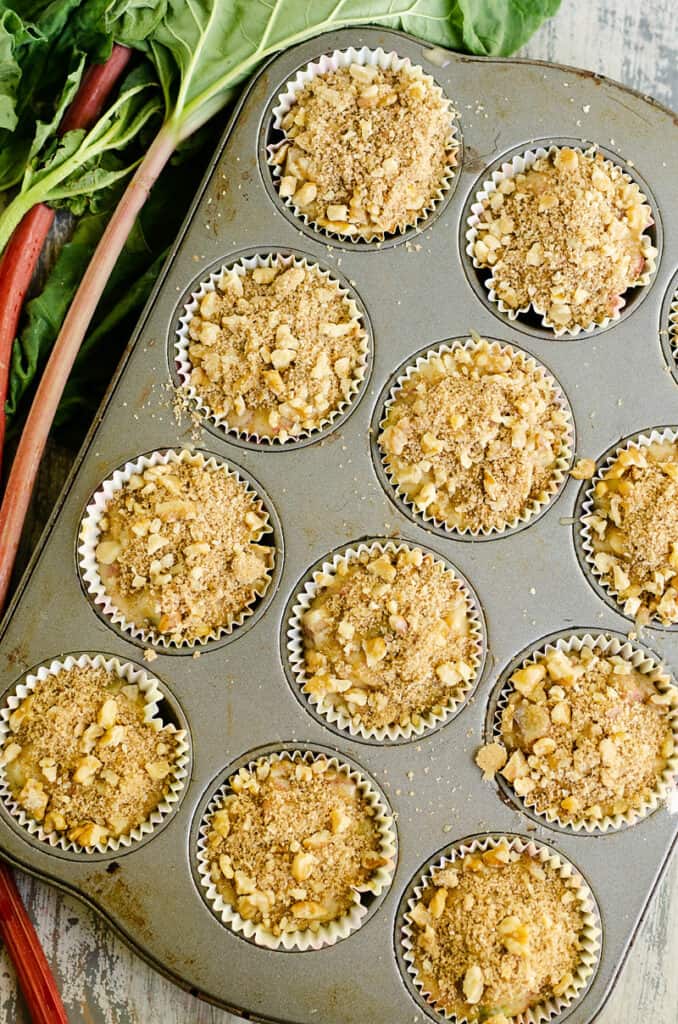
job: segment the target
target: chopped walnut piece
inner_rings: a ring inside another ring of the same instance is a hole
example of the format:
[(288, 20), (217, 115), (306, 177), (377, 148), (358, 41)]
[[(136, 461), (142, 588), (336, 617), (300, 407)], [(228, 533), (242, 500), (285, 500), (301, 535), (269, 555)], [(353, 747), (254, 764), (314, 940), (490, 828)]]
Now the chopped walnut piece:
[[(66, 667), (38, 682), (17, 710), (15, 740), (0, 750), (0, 760), (5, 759), (5, 772), (10, 791), (31, 818), (43, 822), (46, 832), (61, 832), (82, 846), (94, 846), (112, 836), (123, 834), (146, 821), (167, 793), (180, 734), (168, 728), (156, 729), (157, 721), (147, 719), (146, 705), (141, 691), (105, 667)], [(105, 728), (97, 722), (116, 720), (107, 731), (123, 729), (125, 743), (102, 745)], [(168, 766), (162, 777), (151, 777), (144, 768), (148, 761)], [(21, 746), (18, 754), (8, 760), (5, 756), (12, 746)]]
[[(579, 962), (580, 940), (585, 927), (584, 916), (574, 897), (573, 883), (563, 879), (555, 868), (526, 853), (513, 852), (505, 841), (501, 846), (507, 856), (488, 858), (493, 849), (457, 858), (453, 867), (434, 868), (418, 904), (408, 914), (413, 935), (414, 966), (436, 1010), (474, 1022), (492, 1020), (497, 1024), (519, 1016), (556, 994), (565, 976), (572, 982)], [(454, 872), (453, 885), (448, 884), (447, 875)], [(494, 1013), (500, 1006), (507, 1016)]]
[(591, 530), (595, 566), (607, 587), (613, 592), (625, 612), (643, 625), (658, 619), (664, 626), (678, 622), (678, 441), (662, 440), (623, 450), (594, 487), (593, 511), (586, 519)]
[[(367, 335), (357, 304), (336, 281), (311, 265), (296, 266), (290, 257), (275, 256), (271, 267), (235, 272), (241, 286), (236, 293), (224, 278), (208, 296), (213, 296), (206, 321), (202, 306), (189, 325), (188, 359), (191, 365), (189, 383), (204, 404), (232, 428), (261, 438), (285, 440), (320, 427), (354, 395), (365, 372)], [(206, 323), (215, 330), (208, 345), (202, 337)], [(271, 270), (271, 276), (262, 277), (257, 271)]]
[[(514, 688), (502, 713), (501, 744), (493, 744), (511, 754), (501, 774), (536, 810), (570, 823), (641, 810), (658, 783), (674, 747), (671, 715), (678, 702), (678, 690), (658, 686), (659, 672), (642, 673), (618, 655), (605, 655), (598, 648), (584, 647), (580, 652), (550, 651), (511, 676)], [(518, 685), (530, 672), (538, 686), (540, 703), (534, 703), (535, 689)]]
[(600, 153), (580, 153), (566, 147), (538, 158), (532, 166), (510, 178), (511, 190), (493, 192), (482, 201), (483, 207), (473, 254), (480, 266), (491, 270), (493, 290), (506, 307), (517, 311), (530, 305), (544, 317), (547, 325), (559, 331), (590, 327), (611, 317), (624, 303), (623, 294), (639, 282), (648, 264), (657, 254), (645, 232), (653, 222), (652, 213), (637, 185), (631, 182), (621, 169), (607, 161)]
[(359, 898), (360, 892), (369, 890), (375, 871), (390, 863), (381, 850), (382, 841), (371, 807), (352, 778), (343, 770), (331, 766), (325, 757), (321, 757), (310, 763), (300, 760), (261, 761), (254, 769), (243, 769), (229, 782), (233, 791), (210, 819), (205, 850), (210, 869), (210, 876), (224, 901), (243, 913), (240, 894), (266, 893), (267, 903), (249, 901), (246, 916), (274, 936), (305, 929), (343, 916)]
[(302, 620), (306, 680), (303, 690), (318, 699), (320, 710), (336, 708), (368, 730), (396, 726), (405, 728), (425, 715), (459, 700), (470, 686), (478, 656), (477, 640), (472, 628), (469, 600), (457, 577), (441, 561), (419, 550), (403, 547), (397, 551), (365, 552), (339, 564), (337, 570), (315, 578), (315, 593)]
[[(456, 530), (500, 530), (532, 512), (535, 503), (542, 504), (557, 487), (559, 462), (566, 454), (572, 425), (551, 377), (519, 351), (477, 338), (470, 349), (457, 343), (450, 352), (434, 353), (404, 378), (394, 391), (378, 441), (388, 470), (397, 489), (418, 508)], [(432, 434), (439, 442), (433, 451), (429, 439)]]
[(493, 742), (482, 747), (478, 750), (475, 757), (475, 761), (478, 766), (483, 772), (483, 778), (487, 781), (493, 779), (496, 772), (503, 768), (507, 760), (507, 753), (505, 748), (497, 742)]
[(453, 109), (435, 82), (418, 67), (406, 66), (400, 69), (366, 68), (356, 64), (314, 76), (298, 94), (294, 104), (281, 120), (286, 139), (273, 161), (282, 167), (280, 191), (313, 222), (333, 232), (369, 239), (398, 231), (417, 221), (420, 211), (433, 202), (457, 161), (458, 145), (454, 137)]
[[(115, 606), (135, 625), (169, 636), (176, 643), (200, 640), (235, 622), (267, 588), (274, 559), (274, 549), (261, 540), (270, 532), (259, 498), (223, 466), (207, 464), (201, 455), (193, 455), (180, 461), (150, 466), (138, 475), (139, 485), (128, 482), (115, 492), (107, 504), (104, 537), (115, 539), (121, 549), (113, 563), (97, 565), (104, 587)], [(148, 537), (134, 532), (139, 523), (159, 523), (160, 506), (164, 505), (168, 480), (172, 491), (178, 489), (187, 516), (175, 519), (161, 550), (148, 552)]]

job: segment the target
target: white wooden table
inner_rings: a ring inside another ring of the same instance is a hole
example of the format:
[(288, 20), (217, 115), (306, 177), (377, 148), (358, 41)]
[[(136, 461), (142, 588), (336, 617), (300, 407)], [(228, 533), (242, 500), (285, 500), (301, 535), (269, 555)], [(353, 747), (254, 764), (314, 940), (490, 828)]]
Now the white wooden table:
[[(18, 873), (18, 882), (60, 986), (71, 1024), (236, 1024), (236, 1018), (198, 1001), (161, 977), (131, 952), (92, 911), (48, 886)], [(523, 55), (596, 70), (647, 93), (678, 110), (678, 8), (673, 0), (565, 0), (559, 13), (525, 48)], [(678, 1015), (678, 857), (674, 858), (651, 908), (612, 997), (598, 1024), (634, 1024), (642, 1019), (657, 1024), (677, 1024)], [(17, 987), (14, 971), (4, 951), (0, 951), (0, 1024), (28, 1024), (29, 1018)]]

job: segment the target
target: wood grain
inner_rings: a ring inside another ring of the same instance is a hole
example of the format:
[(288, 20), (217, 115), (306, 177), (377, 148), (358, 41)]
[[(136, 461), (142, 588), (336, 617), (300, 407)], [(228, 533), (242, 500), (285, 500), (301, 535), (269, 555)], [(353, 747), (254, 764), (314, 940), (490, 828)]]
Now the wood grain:
[[(96, 915), (72, 898), (19, 873), (18, 882), (57, 977), (72, 1024), (231, 1024), (237, 1018), (203, 1003), (172, 985), (135, 956)], [(561, 11), (533, 39), (520, 55), (575, 65), (600, 72), (650, 94), (673, 108), (678, 108), (678, 17), (675, 0), (572, 0), (563, 0)], [(652, 905), (613, 996), (600, 1017), (599, 1024), (629, 1024), (641, 1019), (660, 1024), (675, 1024), (678, 1019), (678, 973), (674, 966), (678, 959), (678, 858), (674, 858)], [(71, 454), (52, 447), (43, 468), (30, 528), (24, 542), (23, 557), (27, 559), (66, 473)], [(0, 1024), (28, 1024), (28, 1017), (17, 988), (13, 970), (3, 950), (0, 954)]]

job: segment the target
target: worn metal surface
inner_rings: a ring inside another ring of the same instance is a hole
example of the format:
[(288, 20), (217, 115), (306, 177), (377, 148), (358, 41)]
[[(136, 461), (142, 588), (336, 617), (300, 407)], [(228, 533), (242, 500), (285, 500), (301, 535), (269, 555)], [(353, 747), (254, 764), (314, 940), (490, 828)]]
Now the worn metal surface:
[[(440, 260), (426, 260), (427, 278), (429, 279), (432, 261), (445, 267), (444, 258), (455, 255), (456, 224), (463, 197), (479, 168), (463, 177), (453, 205), (431, 233), (424, 236), (421, 254), (407, 253), (404, 249), (394, 253), (353, 255), (351, 258), (335, 253), (333, 258), (342, 259), (341, 269), (355, 279), (377, 326), (377, 346), (380, 351), (373, 383), (378, 390), (379, 378), (383, 383), (395, 363), (424, 343), (466, 332), (467, 327), (472, 326), (494, 336), (523, 342), (554, 369), (568, 390), (575, 409), (580, 438), (580, 450), (589, 454), (605, 447), (616, 436), (638, 426), (650, 425), (647, 416), (639, 421), (637, 415), (647, 411), (642, 403), (633, 407), (633, 393), (624, 411), (626, 416), (636, 414), (636, 420), (624, 420), (629, 425), (625, 431), (620, 420), (618, 426), (606, 400), (628, 395), (634, 383), (618, 368), (618, 352), (622, 349), (628, 356), (629, 346), (646, 344), (644, 350), (638, 351), (658, 373), (661, 357), (656, 333), (657, 324), (647, 315), (651, 306), (656, 314), (657, 304), (661, 300), (661, 284), (655, 282), (654, 293), (627, 323), (634, 325), (633, 332), (621, 326), (596, 339), (583, 340), (574, 343), (538, 342), (524, 338), (501, 325), (481, 307), (463, 281), (458, 270), (448, 265), (448, 275), (436, 282), (441, 297), (434, 314), (425, 313), (436, 318), (432, 322), (422, 323), (421, 308), (411, 302), (398, 307), (395, 287), (385, 297), (393, 307), (389, 315), (398, 321), (395, 329), (387, 322), (386, 310), (381, 314), (375, 311), (374, 297), (372, 300), (360, 283), (370, 277), (366, 260), (379, 260), (382, 265), (396, 255), (398, 261), (398, 275), (417, 276), (417, 263), (425, 259), (429, 249), (439, 256)], [(503, 625), (500, 622), (500, 599), (504, 600), (504, 595), (488, 593), (488, 575), (482, 583), (483, 574), (489, 570), (493, 579), (518, 559), (527, 560), (528, 555), (534, 562), (532, 580), (540, 580), (546, 566), (544, 562), (552, 550), (564, 547), (572, 549), (569, 529), (560, 525), (559, 516), (566, 515), (572, 504), (576, 488), (570, 484), (566, 495), (544, 520), (514, 540), (501, 540), (479, 546), (477, 551), (466, 551), (469, 545), (428, 538), (396, 513), (372, 478), (369, 489), (369, 503), (363, 519), (364, 507), (357, 522), (347, 523), (328, 512), (328, 522), (321, 524), (321, 534), (306, 545), (301, 537), (294, 554), (299, 557), (303, 548), (307, 552), (295, 571), (287, 565), (282, 585), (283, 596), (277, 595), (276, 609), (284, 604), (284, 595), (309, 562), (344, 540), (351, 540), (369, 530), (382, 533), (389, 522), (392, 527), (402, 526), (404, 535), (416, 539), (419, 536), (448, 555), (467, 572), (477, 586), (490, 619), (491, 649), (500, 662), (506, 660), (508, 650), (513, 652), (536, 635), (541, 635), (571, 618), (579, 624), (623, 627), (623, 620), (601, 607), (582, 579), (572, 557), (564, 570), (565, 574), (560, 580), (559, 588), (570, 587), (573, 602), (568, 609), (562, 601), (555, 617), (547, 609), (549, 592), (556, 609), (557, 581), (546, 580), (543, 588), (536, 582), (537, 595), (529, 595), (529, 584), (513, 596), (514, 614)], [(417, 848), (412, 843), (407, 851), (403, 850), (403, 860), (407, 852), (407, 862), (401, 860), (396, 886), (406, 884), (410, 873), (432, 851), (451, 839), (479, 828), (516, 827), (518, 819), (498, 803), (496, 796), (489, 789), (478, 792), (478, 779), (470, 765), (470, 753), (477, 742), (479, 725), (492, 676), (487, 676), (474, 707), (434, 738), (420, 743), (422, 765), (429, 764), (432, 756), (442, 767), (441, 776), (448, 775), (448, 788), (432, 794), (425, 792), (422, 770), (415, 771), (415, 779), (408, 783), (404, 771), (410, 767), (410, 757), (406, 763), (361, 745), (343, 744), (343, 749), (349, 751), (367, 766), (374, 766), (374, 772), (384, 785), (389, 781), (394, 789), (410, 787), (415, 795), (409, 798), (402, 794), (399, 797), (391, 796), (401, 813), (401, 842), (403, 841), (403, 829), (410, 823), (416, 825)], [(344, 441), (323, 447), (316, 454), (313, 449), (297, 453), (263, 454), (255, 453), (253, 456), (213, 441), (210, 437), (208, 444), (217, 451), (229, 451), (229, 457), (241, 462), (261, 478), (280, 510), (288, 503), (289, 496), (279, 496), (278, 460), (284, 460), (285, 476), (291, 476), (290, 464), (306, 469), (308, 456), (315, 456), (313, 470), (334, 459), (338, 466), (343, 465), (343, 473), (338, 473), (344, 496), (350, 500), (358, 489), (353, 479), (357, 472), (357, 450), (365, 449), (358, 417), (363, 417), (363, 428), (374, 397), (368, 397), (343, 431)], [(219, 687), (223, 688), (223, 675), (230, 674), (237, 646), (248, 642), (248, 636), (236, 641), (224, 650), (229, 657), (225, 666), (226, 672), (206, 671), (208, 663), (222, 658), (221, 653), (203, 657), (197, 665), (203, 670), (202, 676), (194, 673), (194, 664), (185, 660), (161, 658), (154, 666), (162, 679), (168, 680), (184, 706), (189, 711), (188, 703), (200, 710), (200, 705), (208, 704), (214, 710), (224, 695), (219, 693)], [(462, 76), (457, 77), (447, 90), (459, 100), (467, 145), (474, 138), (483, 138), (483, 114), (491, 109), (486, 98), (492, 92), (487, 75), (491, 72), (491, 65), (485, 65), (483, 88), (479, 89), (477, 76), (464, 91)], [(158, 392), (148, 405), (137, 414), (143, 418), (139, 431), (145, 438), (143, 448), (151, 444), (168, 444), (167, 430), (174, 430), (171, 412), (166, 408), (167, 396)], [(610, 862), (617, 861), (622, 855), (616, 853), (619, 837), (609, 837), (604, 840), (571, 839), (569, 847), (558, 837), (558, 845), (569, 852), (584, 867), (583, 859), (577, 851), (585, 851), (586, 845), (597, 842), (600, 854), (594, 854), (600, 872), (600, 883), (597, 884), (591, 872), (587, 872), (599, 896), (599, 889), (607, 887)], [(659, 815), (633, 830), (632, 856), (638, 854), (638, 871), (633, 864), (638, 886), (641, 884), (641, 861), (647, 866), (648, 856), (640, 853), (655, 842), (662, 828)], [(649, 170), (641, 137), (645, 131), (638, 126), (630, 139), (615, 128), (622, 154), (632, 156), (642, 172), (651, 181), (656, 192), (655, 180)], [(293, 1007), (288, 1020), (314, 1019), (303, 1017), (295, 1011), (302, 1009), (300, 1001), (303, 995), (294, 976), (286, 981), (276, 971), (276, 986), (285, 989), (284, 998)], [(295, 735), (328, 743), (328, 734), (302, 714), (297, 705), (294, 717), (289, 720), (297, 728)], [(658, 422), (676, 418), (667, 414), (669, 400), (674, 411), (676, 392), (668, 389), (668, 385), (655, 379), (654, 372), (651, 380), (656, 384), (655, 393), (659, 393), (661, 401), (653, 407), (658, 412), (651, 420)], [(268, 232), (266, 238), (256, 234), (250, 236), (252, 242), (286, 242), (297, 247), (302, 244), (297, 236), (283, 235), (282, 231), (289, 231), (280, 218), (271, 222), (273, 237)], [(600, 375), (591, 368), (594, 364), (609, 371), (602, 375), (607, 382), (595, 397), (573, 386), (580, 383), (583, 372), (597, 377)], [(321, 1020), (337, 1020), (355, 1021), (369, 1018), (371, 1010), (361, 1017), (356, 1010), (355, 997), (347, 997), (343, 1009), (340, 1004), (335, 1011), (341, 1015), (330, 1019), (324, 1006), (319, 1014)], [(226, 723), (216, 718), (212, 743), (221, 741), (221, 755), (214, 762), (218, 766), (225, 763), (234, 756), (227, 730), (219, 728)], [(240, 745), (239, 751), (272, 738), (270, 720), (259, 721), (259, 728), (251, 730), (247, 742), (243, 744), (242, 731), (234, 738)], [(101, 627), (90, 611), (89, 629), (96, 623), (96, 636), (108, 641), (103, 649), (122, 652), (134, 657), (132, 645), (113, 642), (113, 634)], [(510, 132), (519, 131), (513, 138), (504, 140), (499, 149), (506, 149), (515, 142), (546, 134), (546, 129), (539, 131), (535, 127), (528, 133), (520, 129), (515, 109), (511, 111)], [(574, 134), (575, 110), (565, 119), (558, 110), (559, 124), (554, 124), (554, 115), (550, 116), (548, 134)], [(578, 90), (592, 87), (575, 76), (559, 80), (573, 91), (566, 95), (568, 104), (571, 96), (577, 106), (588, 103), (586, 98), (581, 99)], [(224, 964), (228, 964), (228, 973), (238, 977), (237, 965), (225, 944), (222, 948), (215, 939), (217, 950), (223, 949), (221, 962), (218, 953), (211, 951), (212, 958), (225, 974)], [(136, 453), (127, 447), (117, 458), (112, 457), (109, 452), (105, 463), (92, 468), (89, 486), (95, 486), (98, 476), (123, 458)], [(69, 556), (72, 564), (73, 527), (83, 501), (87, 498), (87, 482), (80, 483), (80, 505), (73, 505), (73, 492), (69, 499), (71, 511)], [(276, 719), (283, 701), (294, 702), (279, 671), (274, 692)], [(221, 235), (226, 248), (223, 253), (239, 248), (247, 242), (240, 229), (238, 235), (226, 229)], [(377, 918), (360, 933), (343, 945), (347, 951), (358, 938), (368, 942), (362, 952), (373, 948), (373, 934)], [(119, 438), (121, 424), (126, 421), (129, 424), (129, 410), (134, 392), (130, 391), (127, 410), (122, 408), (112, 413), (112, 422), (118, 416), (118, 429), (112, 424), (110, 434)], [(156, 359), (156, 350), (161, 346), (157, 338), (155, 347), (145, 353), (146, 374), (151, 365), (159, 368), (159, 374), (166, 368), (160, 357)], [(116, 895), (116, 914), (132, 919), (136, 914), (125, 896)], [(409, 1011), (415, 1009), (411, 1003), (402, 1002), (402, 1012), (394, 1009), (384, 1020), (410, 1020)], [(200, 243), (196, 242), (190, 255), (206, 255), (201, 250), (210, 243), (210, 236), (195, 222), (201, 235)], [(660, 273), (663, 282), (669, 278), (671, 261), (675, 268), (676, 252), (666, 253)], [(312, 955), (321, 958), (320, 979), (313, 977), (314, 990), (326, 983), (325, 966), (328, 957), (325, 954)], [(253, 987), (240, 970), (237, 984), (238, 992), (256, 997), (258, 993), (247, 991)], [(47, 616), (34, 612), (32, 626), (39, 632), (45, 629)], [(448, 280), (456, 276), (459, 280), (455, 285), (457, 293), (453, 304), (451, 294), (443, 299)], [(147, 1016), (141, 1012), (139, 1020), (166, 1020), (153, 1008)], [(323, 246), (316, 244), (308, 247), (320, 258), (330, 259)], [(183, 1018), (179, 1010), (176, 1019), (197, 1019), (198, 1009), (186, 1009)], [(467, 805), (471, 793), (477, 806), (477, 813), (468, 814)], [(259, 469), (262, 459), (271, 465), (269, 478)], [(609, 922), (606, 930), (608, 944), (619, 940), (613, 928), (611, 938)], [(64, 637), (70, 629), (76, 629), (77, 623), (61, 628), (59, 636)], [(480, 66), (475, 62), (464, 62), (465, 69), (474, 71)], [(629, 894), (612, 894), (616, 904), (623, 911), (623, 907), (618, 901)], [(447, 233), (444, 243), (442, 239), (437, 244), (434, 235), (444, 230)], [(442, 824), (452, 824), (453, 832), (443, 835)], [(380, 289), (372, 294), (381, 299), (385, 282), (379, 281)], [(29, 637), (32, 646), (43, 642), (43, 638)], [(357, 942), (355, 956), (357, 965), (362, 955)], [(321, 493), (319, 482), (311, 483), (311, 490)], [(486, 160), (492, 160), (491, 148), (482, 153)], [(395, 891), (388, 902), (390, 909), (396, 904)], [(597, 422), (589, 422), (590, 413), (597, 412)], [(435, 72), (444, 83), (446, 72)], [(247, 230), (255, 231), (257, 225), (247, 223)], [(346, 445), (349, 451), (338, 454), (341, 445)], [(164, 294), (168, 294), (173, 282), (168, 281)], [(389, 767), (389, 775), (383, 776), (382, 766)], [(134, 385), (136, 393), (142, 389), (138, 380)], [(334, 998), (341, 1004), (341, 992), (334, 994)], [(147, 846), (149, 852), (162, 837)], [(181, 667), (182, 680), (174, 679)], [(576, 374), (574, 365), (575, 353), (580, 357), (577, 360)], [(96, 442), (93, 451), (104, 449)], [(412, 755), (415, 747), (403, 748)], [(247, 663), (246, 653), (237, 655)], [(458, 323), (458, 328), (450, 329), (450, 323)], [(188, 1007), (190, 1004), (177, 1002), (177, 1006)], [(261, 700), (261, 686), (255, 692)], [(181, 906), (174, 908), (181, 918)], [(45, 654), (57, 653), (54, 649), (46, 650)], [(294, 502), (289, 511), (298, 511)], [(182, 287), (186, 277), (174, 287)], [(586, 1016), (570, 1018), (584, 1021)], [(632, 107), (639, 101), (628, 100)], [(532, 126), (535, 124), (534, 116), (529, 119)], [(211, 254), (208, 253), (205, 262), (210, 262)], [(145, 338), (150, 339), (152, 334), (145, 332)], [(607, 86), (597, 87), (603, 93)], [(485, 111), (479, 111), (479, 105), (485, 106)], [(639, 338), (650, 338), (645, 344)], [(474, 736), (466, 735), (473, 728)], [(518, 102), (514, 92), (512, 102)], [(477, 800), (482, 799), (484, 805), (480, 806)], [(181, 814), (187, 813), (185, 804)], [(463, 109), (466, 96), (467, 110)], [(60, 649), (66, 649), (60, 640)], [(190, 691), (183, 699), (187, 687)], [(569, 108), (561, 103), (567, 113)], [(242, 680), (242, 675), (232, 674)], [(230, 160), (228, 165), (232, 169), (233, 163)], [(388, 944), (384, 948), (388, 956)], [(285, 523), (285, 513), (283, 512), (283, 524)], [(355, 979), (355, 965), (352, 977)]]

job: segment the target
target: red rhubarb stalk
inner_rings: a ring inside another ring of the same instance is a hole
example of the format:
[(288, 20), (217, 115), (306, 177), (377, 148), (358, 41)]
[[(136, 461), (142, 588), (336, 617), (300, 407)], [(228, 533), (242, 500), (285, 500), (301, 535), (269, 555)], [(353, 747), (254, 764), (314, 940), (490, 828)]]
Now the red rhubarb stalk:
[(36, 393), (17, 449), (0, 510), (0, 608), (4, 605), (15, 557), (44, 447), (65, 386), (85, 333), (121, 250), (153, 185), (175, 149), (178, 138), (167, 123), (157, 135), (126, 189), (103, 234), (80, 284), (49, 358)]
[[(12, 349), (25, 297), (41, 251), (54, 219), (54, 211), (45, 204), (38, 204), (25, 215), (15, 230), (0, 260), (0, 467), (1, 471), (6, 425), (5, 405), (7, 394)], [(114, 86), (130, 59), (132, 52), (129, 48), (115, 44), (110, 57), (104, 64), (94, 65), (86, 71), (73, 101), (66, 112), (59, 128), (59, 135), (73, 129), (90, 127), (98, 118)]]

